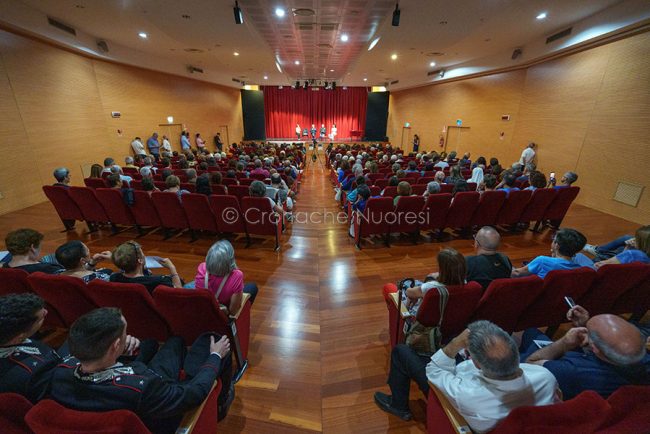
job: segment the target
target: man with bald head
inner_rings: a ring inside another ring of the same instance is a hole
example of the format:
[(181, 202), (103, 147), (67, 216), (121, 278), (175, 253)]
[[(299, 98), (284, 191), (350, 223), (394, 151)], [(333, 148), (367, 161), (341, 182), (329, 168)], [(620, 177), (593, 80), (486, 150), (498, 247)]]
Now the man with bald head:
[(500, 235), (497, 230), (490, 226), (485, 226), (477, 232), (474, 238), (474, 248), (477, 256), (470, 256), (466, 258), (467, 268), (467, 281), (476, 281), (485, 289), (488, 287), (492, 280), (500, 278), (509, 278), (511, 275), (512, 265), (509, 259), (506, 255), (497, 252), (501, 240)]
[(521, 358), (529, 363), (539, 364), (550, 370), (558, 381), (565, 400), (574, 397), (584, 390), (593, 390), (605, 398), (622, 386), (633, 384), (650, 384), (650, 358), (646, 350), (646, 341), (639, 329), (619, 316), (608, 314), (597, 315), (591, 318), (586, 310), (580, 306), (576, 306), (567, 312), (567, 317), (575, 325), (562, 338), (538, 350), (533, 340), (549, 341), (548, 337), (535, 329), (527, 330), (523, 335), (521, 348), (525, 350)]

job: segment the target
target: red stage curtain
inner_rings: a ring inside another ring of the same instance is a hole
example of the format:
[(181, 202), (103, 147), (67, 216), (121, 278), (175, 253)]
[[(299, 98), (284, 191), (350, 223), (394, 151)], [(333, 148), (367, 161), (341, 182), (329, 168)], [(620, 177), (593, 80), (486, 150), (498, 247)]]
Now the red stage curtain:
[(289, 86), (285, 86), (281, 89), (275, 86), (263, 86), (266, 133), (267, 138), (295, 138), (295, 128), (298, 123), (301, 128), (311, 130), (311, 125), (315, 123), (319, 136), (321, 124), (325, 124), (328, 136), (333, 123), (337, 128), (337, 139), (346, 139), (351, 137), (350, 130), (365, 131), (368, 90), (364, 87), (349, 87), (345, 90), (339, 87), (333, 90), (327, 90), (320, 88), (316, 91), (309, 88), (305, 90), (301, 88), (294, 89)]

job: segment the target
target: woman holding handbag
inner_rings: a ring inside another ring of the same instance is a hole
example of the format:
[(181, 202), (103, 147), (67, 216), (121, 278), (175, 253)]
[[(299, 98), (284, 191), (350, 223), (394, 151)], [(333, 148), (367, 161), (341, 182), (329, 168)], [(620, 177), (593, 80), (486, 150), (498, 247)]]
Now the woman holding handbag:
[(226, 240), (220, 240), (213, 244), (207, 253), (205, 262), (201, 263), (198, 267), (194, 285), (198, 289), (207, 289), (214, 294), (219, 303), (227, 308), (228, 312), (236, 312), (241, 306), (243, 299), (243, 293), (250, 293), (250, 301), (252, 305), (258, 292), (258, 288), (255, 283), (250, 283), (244, 284), (244, 273), (236, 266), (234, 250), (230, 242)]

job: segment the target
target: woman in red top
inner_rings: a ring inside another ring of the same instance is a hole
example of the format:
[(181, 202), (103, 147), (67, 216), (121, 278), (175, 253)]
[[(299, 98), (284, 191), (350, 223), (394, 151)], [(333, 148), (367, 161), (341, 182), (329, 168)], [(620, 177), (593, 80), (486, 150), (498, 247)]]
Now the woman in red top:
[(229, 312), (236, 312), (241, 307), (244, 292), (250, 294), (250, 302), (253, 303), (256, 297), (258, 289), (255, 283), (244, 284), (244, 275), (242, 271), (238, 269), (235, 260), (234, 250), (230, 242), (226, 240), (220, 240), (212, 245), (207, 253), (205, 262), (201, 263), (198, 267), (194, 285), (198, 289), (207, 289), (215, 295), (219, 303), (227, 307)]

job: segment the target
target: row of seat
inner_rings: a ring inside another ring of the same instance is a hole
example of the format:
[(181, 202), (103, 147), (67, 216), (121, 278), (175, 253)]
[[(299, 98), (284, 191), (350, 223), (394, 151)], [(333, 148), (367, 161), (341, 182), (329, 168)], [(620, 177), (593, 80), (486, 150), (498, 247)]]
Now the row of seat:
[[(535, 275), (518, 278), (495, 279), (485, 291), (475, 282), (449, 287), (449, 297), (443, 318), (442, 329), (443, 340), (447, 341), (464, 330), (470, 322), (483, 319), (492, 321), (509, 333), (533, 327), (555, 327), (566, 321), (567, 306), (563, 297), (568, 296), (587, 309), (592, 316), (603, 313), (623, 314), (631, 313), (640, 318), (650, 307), (650, 265), (638, 263), (605, 265), (596, 271), (587, 267), (570, 270), (557, 270), (549, 272), (543, 280)], [(417, 314), (417, 321), (426, 326), (436, 326), (439, 320), (439, 291), (431, 290), (426, 293)], [(389, 312), (389, 322), (391, 346), (403, 341), (403, 321), (406, 310), (402, 309), (398, 324), (397, 296), (394, 292), (391, 299), (386, 301)], [(395, 285), (390, 283), (384, 286), (384, 293), (396, 291)]]
[(135, 226), (142, 235), (142, 227), (163, 227), (168, 238), (173, 230), (190, 230), (194, 241), (199, 230), (214, 233), (244, 233), (250, 243), (250, 235), (270, 235), (275, 237), (275, 250), (279, 250), (283, 224), (282, 217), (276, 214), (267, 198), (243, 196), (240, 201), (235, 195), (211, 195), (208, 199), (206, 195), (190, 193), (182, 195), (182, 202), (176, 193), (166, 192), (156, 192), (134, 191), (134, 203), (130, 206), (126, 206), (121, 192), (115, 189), (78, 187), (43, 186), (43, 190), (62, 220), (71, 220), (86, 221), (92, 231), (97, 223), (111, 224), (113, 231), (117, 230), (116, 225)]
[(469, 192), (458, 192), (453, 197), (448, 193), (429, 195), (426, 199), (422, 196), (400, 196), (395, 207), (392, 197), (371, 197), (367, 202), (363, 213), (353, 213), (349, 210), (355, 229), (355, 244), (360, 250), (362, 238), (372, 235), (384, 235), (388, 246), (391, 233), (412, 233), (416, 241), (420, 230), (443, 230), (447, 228), (465, 228), (537, 222), (533, 230), (537, 230), (542, 221), (549, 220), (558, 228), (571, 204), (579, 192), (579, 187), (568, 187), (560, 189), (544, 189), (512, 191), (508, 193), (503, 191)]

